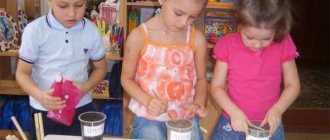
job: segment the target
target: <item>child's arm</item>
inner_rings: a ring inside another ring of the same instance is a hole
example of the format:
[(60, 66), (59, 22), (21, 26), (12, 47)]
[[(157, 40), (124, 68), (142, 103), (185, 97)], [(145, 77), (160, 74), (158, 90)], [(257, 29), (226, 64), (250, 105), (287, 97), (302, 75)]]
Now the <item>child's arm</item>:
[(224, 111), (226, 111), (231, 118), (231, 122), (232, 128), (236, 131), (248, 133), (248, 124), (250, 124), (250, 122), (246, 116), (245, 113), (240, 110), (231, 100), (227, 94), (226, 89), (226, 80), (228, 69), (228, 65), (226, 62), (218, 61), (216, 63), (211, 84), (211, 93), (216, 102), (217, 102)]
[(99, 82), (103, 80), (105, 76), (107, 71), (107, 67), (105, 58), (101, 59), (103, 60), (98, 61), (94, 61), (92, 62), (93, 66), (92, 68), (93, 68), (91, 73), (86, 83), (82, 85), (81, 83), (75, 82), (75, 84), (78, 88), (84, 94), (86, 93), (96, 86)]
[(123, 61), (121, 79), (121, 83), (126, 93), (127, 93), (133, 98), (146, 107), (149, 114), (156, 116), (158, 116), (163, 113), (167, 111), (167, 102), (163, 101), (156, 97), (155, 98), (150, 96), (142, 90), (135, 80), (135, 76), (142, 47), (143, 47), (144, 43), (143, 33), (139, 28), (135, 28), (130, 34), (127, 39), (126, 43), (124, 50), (124, 57)]
[(282, 121), (281, 119), (282, 115), (298, 96), (300, 91), (300, 83), (297, 68), (294, 60), (290, 60), (292, 61), (284, 62), (282, 66), (283, 74), (283, 78), (284, 88), (281, 95), (279, 99), (272, 107), (267, 113), (261, 125), (268, 123), (270, 127), (270, 135), (272, 135), (275, 131), (278, 126), (281, 122)]
[(191, 104), (185, 104), (181, 106), (185, 110), (186, 114), (184, 116), (185, 119), (189, 119), (195, 115), (197, 114), (197, 115), (201, 117), (205, 117), (207, 114), (206, 108), (207, 90), (206, 66), (207, 62), (207, 44), (205, 38), (205, 37), (200, 31), (196, 30), (195, 41), (194, 59), (196, 71), (197, 79), (195, 89), (195, 93), (194, 102)]
[(33, 65), (28, 63), (21, 60), (19, 60), (18, 63), (16, 74), (16, 80), (24, 91), (35, 99), (44, 107), (48, 110), (59, 110), (64, 108), (65, 106), (65, 100), (61, 100), (61, 98), (59, 97), (54, 97), (50, 95), (53, 93), (53, 88), (52, 90), (44, 91), (40, 90), (31, 77), (32, 69)]
[(202, 117), (205, 117), (206, 113), (206, 108), (205, 108), (207, 96), (207, 81), (206, 74), (207, 54), (207, 45), (205, 37), (200, 31), (196, 30), (195, 49), (194, 53), (195, 53), (194, 57), (195, 65), (196, 70), (197, 78), (195, 89), (195, 93), (194, 104), (198, 105), (200, 108), (200, 110), (197, 110), (198, 115)]

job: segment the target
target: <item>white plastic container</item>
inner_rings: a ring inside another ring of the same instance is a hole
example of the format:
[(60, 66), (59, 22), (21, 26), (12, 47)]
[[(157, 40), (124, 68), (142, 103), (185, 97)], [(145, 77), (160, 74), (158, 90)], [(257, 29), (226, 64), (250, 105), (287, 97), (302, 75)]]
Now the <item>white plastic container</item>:
[(167, 140), (191, 140), (192, 127), (192, 122), (188, 120), (171, 120), (166, 122), (167, 130)]

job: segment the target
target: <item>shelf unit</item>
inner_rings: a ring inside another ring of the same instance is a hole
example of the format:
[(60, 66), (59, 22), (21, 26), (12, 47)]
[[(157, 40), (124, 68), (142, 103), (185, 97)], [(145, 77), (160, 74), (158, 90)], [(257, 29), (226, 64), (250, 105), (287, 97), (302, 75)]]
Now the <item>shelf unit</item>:
[[(1, 68), (0, 71), (1, 76), (0, 79), (0, 94), (11, 95), (27, 95), (20, 87), (16, 81), (14, 80), (14, 76), (7, 72), (10, 71), (8, 64), (9, 58), (12, 57), (18, 57), (18, 50), (9, 50), (11, 51), (4, 52), (0, 52), (0, 62), (3, 62), (5, 63), (0, 63)], [(122, 57), (120, 56), (116, 56), (109, 54), (106, 55), (106, 60), (109, 61), (121, 61), (122, 59)], [(111, 98), (101, 96), (93, 95), (92, 97), (95, 99), (119, 99), (117, 98)], [(8, 62), (5, 62), (3, 61), (7, 61)], [(1, 65), (4, 64), (4, 66)]]
[[(0, 94), (5, 95), (10, 95), (27, 96), (27, 94), (22, 90), (17, 82), (16, 83), (15, 77), (12, 73), (11, 62), (11, 58), (15, 58), (18, 59), (18, 50), (11, 50), (4, 52), (0, 51)], [(31, 15), (31, 18), (38, 18), (40, 15), (40, 6), (38, 2), (41, 0), (25, 0), (25, 9), (27, 13), (27, 14)], [(14, 20), (17, 21), (17, 8), (18, 8), (17, 4), (18, 4), (16, 0), (0, 0), (0, 8), (4, 8), (10, 15), (12, 15)], [(119, 55), (106, 54), (105, 59), (108, 61), (121, 61), (124, 59)], [(107, 97), (103, 95), (96, 95), (92, 94), (92, 98), (94, 99), (107, 100), (124, 100), (121, 98)], [(9, 134), (13, 133), (14, 130), (4, 130), (0, 129), (0, 139), (3, 138)], [(124, 9), (122, 4), (119, 11), (119, 17), (123, 17), (124, 13), (123, 14)], [(121, 18), (120, 23), (120, 24), (124, 23), (123, 18)], [(18, 136), (20, 135), (15, 135)]]
[[(220, 109), (219, 108), (215, 101), (210, 97), (209, 96), (207, 103), (208, 115), (206, 118), (202, 118), (201, 121), (201, 125), (203, 128), (204, 139), (209, 139), (220, 113)], [(235, 7), (233, 3), (219, 2), (209, 2), (206, 7), (202, 14), (198, 17), (194, 23), (195, 28), (199, 29), (200, 31), (204, 32), (204, 18), (207, 11), (212, 11), (223, 10), (228, 11), (235, 10)], [(123, 0), (123, 4), (125, 9), (123, 12), (125, 18), (123, 19), (124, 21), (124, 36), (125, 40), (128, 34), (127, 30), (128, 28), (128, 15), (129, 11), (128, 10), (132, 7), (138, 8), (147, 7), (157, 7), (161, 5), (157, 2), (140, 1), (134, 2), (128, 2), (127, 0)], [(134, 114), (127, 108), (129, 100), (129, 96), (126, 94), (124, 94), (123, 102), (124, 106), (124, 116), (124, 136), (127, 137), (129, 133), (130, 129), (130, 125), (132, 121)], [(211, 50), (214, 46), (216, 44), (208, 43), (207, 48)], [(208, 92), (210, 92), (209, 89)]]

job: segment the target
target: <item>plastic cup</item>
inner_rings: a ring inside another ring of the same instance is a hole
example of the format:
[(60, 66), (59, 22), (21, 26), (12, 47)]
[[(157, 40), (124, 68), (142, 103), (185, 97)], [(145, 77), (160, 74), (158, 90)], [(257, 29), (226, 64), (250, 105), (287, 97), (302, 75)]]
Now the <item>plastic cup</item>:
[(166, 122), (167, 130), (167, 140), (191, 140), (192, 127), (192, 122), (188, 120), (171, 120)]
[(78, 118), (80, 122), (81, 126), (82, 138), (84, 140), (102, 140), (103, 138), (104, 127), (104, 123), (106, 118), (106, 115), (105, 114), (101, 112), (89, 111), (90, 112), (86, 112), (79, 115)]
[[(246, 140), (269, 140), (269, 127), (268, 125), (264, 125), (266, 126), (262, 127), (262, 129), (260, 129), (253, 127), (249, 126), (249, 135), (246, 136)], [(252, 123), (256, 126), (258, 126), (261, 124), (259, 123)], [(265, 130), (262, 130), (263, 129)]]

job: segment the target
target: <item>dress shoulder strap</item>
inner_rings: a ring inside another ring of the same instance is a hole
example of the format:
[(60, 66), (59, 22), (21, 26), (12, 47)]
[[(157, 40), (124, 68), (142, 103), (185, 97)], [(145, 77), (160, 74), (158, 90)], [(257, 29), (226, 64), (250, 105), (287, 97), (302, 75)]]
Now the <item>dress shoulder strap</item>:
[(189, 26), (187, 32), (186, 41), (187, 45), (188, 43), (190, 47), (194, 50), (195, 46), (195, 33), (196, 31), (194, 27)]
[(140, 28), (143, 33), (145, 39), (147, 40), (149, 37), (147, 28), (145, 24), (146, 23), (144, 23), (140, 25)]

